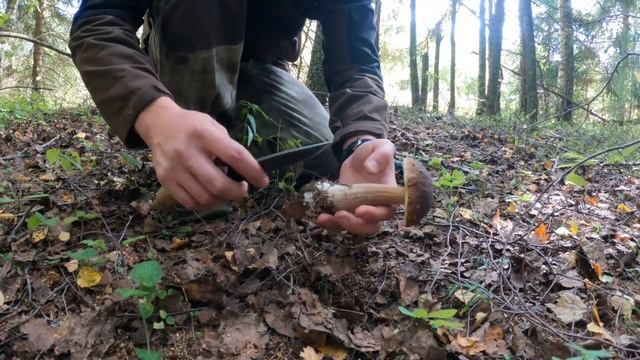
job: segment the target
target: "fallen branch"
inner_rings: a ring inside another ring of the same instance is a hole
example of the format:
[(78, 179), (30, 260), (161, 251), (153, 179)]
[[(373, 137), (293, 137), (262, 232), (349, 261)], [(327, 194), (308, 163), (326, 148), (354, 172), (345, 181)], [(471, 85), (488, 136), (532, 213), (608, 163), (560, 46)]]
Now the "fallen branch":
[(71, 53), (59, 49), (52, 45), (42, 41), (30, 37), (22, 34), (17, 33), (0, 31), (0, 37), (14, 38), (24, 40), (43, 47), (51, 50), (69, 58), (71, 58)]

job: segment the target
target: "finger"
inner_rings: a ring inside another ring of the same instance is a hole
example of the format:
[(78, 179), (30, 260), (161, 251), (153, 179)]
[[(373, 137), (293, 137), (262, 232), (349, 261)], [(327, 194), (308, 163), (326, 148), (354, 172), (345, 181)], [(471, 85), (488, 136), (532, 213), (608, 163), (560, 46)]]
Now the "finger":
[(374, 145), (369, 148), (363, 149), (368, 152), (365, 159), (363, 161), (365, 169), (368, 172), (372, 175), (375, 175), (390, 167), (394, 159), (395, 147), (390, 141), (386, 141), (376, 141)]
[(180, 186), (195, 200), (195, 204), (187, 208), (192, 209), (205, 207), (213, 201), (214, 195), (210, 194), (205, 187), (203, 187), (195, 177), (190, 173), (183, 176), (179, 181)]
[(195, 199), (181, 186), (176, 183), (172, 183), (167, 185), (166, 187), (169, 191), (175, 200), (184, 207), (188, 209), (196, 207), (197, 203)]
[(334, 216), (336, 223), (342, 228), (353, 234), (360, 235), (373, 235), (380, 231), (381, 227), (380, 223), (370, 223), (348, 212), (344, 211), (338, 211)]
[(395, 210), (393, 207), (381, 206), (375, 206), (363, 205), (356, 208), (355, 212), (355, 216), (362, 219), (367, 222), (372, 223), (377, 223), (383, 221), (389, 220), (393, 218), (395, 214)]
[(239, 182), (231, 180), (221, 169), (205, 158), (202, 157), (188, 166), (191, 173), (196, 178), (200, 185), (206, 189), (212, 196), (226, 200), (242, 200), (248, 196), (248, 185), (245, 181)]
[(262, 188), (268, 186), (269, 182), (269, 178), (257, 161), (245, 147), (228, 137), (224, 137), (217, 135), (215, 140), (206, 143), (212, 156), (218, 157), (246, 179), (249, 183)]
[(333, 215), (328, 214), (321, 214), (317, 217), (316, 222), (316, 224), (321, 227), (330, 230), (340, 230), (339, 226), (336, 222)]

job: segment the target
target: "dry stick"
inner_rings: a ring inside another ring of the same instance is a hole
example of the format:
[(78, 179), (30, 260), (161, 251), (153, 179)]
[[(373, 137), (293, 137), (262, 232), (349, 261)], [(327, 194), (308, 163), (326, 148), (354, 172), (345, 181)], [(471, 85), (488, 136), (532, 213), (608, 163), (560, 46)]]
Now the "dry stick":
[(599, 152), (587, 157), (570, 168), (553, 181), (553, 182), (546, 186), (536, 199), (525, 212), (526, 213), (532, 210), (534, 206), (538, 204), (543, 196), (557, 183), (573, 171), (587, 162), (595, 158), (604, 154), (618, 150), (620, 150), (640, 144), (640, 139), (638, 139), (629, 143), (609, 148)]
[(59, 49), (52, 45), (47, 43), (30, 37), (22, 34), (17, 33), (0, 31), (0, 37), (5, 37), (19, 39), (24, 40), (51, 50), (61, 55), (71, 58), (71, 54), (65, 51)]
[(17, 89), (22, 89), (37, 90), (41, 90), (52, 91), (55, 89), (51, 88), (41, 87), (23, 86), (17, 85), (16, 86), (12, 86), (4, 87), (0, 88), (0, 91), (6, 90)]

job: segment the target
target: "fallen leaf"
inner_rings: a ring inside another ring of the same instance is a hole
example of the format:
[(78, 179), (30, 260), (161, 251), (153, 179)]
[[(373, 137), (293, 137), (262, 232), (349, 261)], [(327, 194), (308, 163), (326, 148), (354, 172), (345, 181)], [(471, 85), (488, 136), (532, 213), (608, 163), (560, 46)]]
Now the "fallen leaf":
[(58, 237), (59, 240), (65, 242), (69, 240), (71, 236), (69, 232), (64, 231), (60, 233)]
[(603, 269), (601, 265), (598, 263), (593, 263), (592, 266), (599, 279), (602, 279), (604, 272), (603, 274)]
[(630, 241), (632, 240), (631, 236), (628, 235), (623, 233), (617, 233), (614, 238), (617, 241), (625, 243)]
[(80, 269), (77, 279), (78, 286), (82, 288), (86, 288), (95, 286), (100, 283), (101, 277), (102, 279), (102, 274), (98, 271), (93, 268), (89, 267), (84, 267)]
[(33, 232), (32, 235), (32, 241), (35, 243), (37, 243), (45, 239), (48, 233), (48, 227), (47, 229), (46, 227), (41, 230)]
[(568, 291), (565, 291), (560, 293), (558, 300), (554, 303), (545, 304), (546, 306), (552, 310), (557, 318), (566, 324), (570, 324), (582, 320), (584, 316), (588, 311), (588, 308), (580, 298), (574, 294)]
[(635, 301), (631, 298), (625, 296), (624, 298), (620, 296), (613, 296), (611, 300), (611, 304), (615, 311), (619, 311), (625, 318), (630, 319), (632, 315), (633, 310), (635, 307)]
[(567, 175), (565, 179), (565, 183), (574, 185), (580, 187), (584, 187), (587, 183), (587, 182), (583, 177), (579, 175), (574, 172), (571, 172), (571, 173)]
[(513, 227), (513, 223), (511, 221), (507, 220), (502, 220), (499, 208), (493, 218), (493, 224), (500, 233), (506, 233), (510, 232)]
[(303, 350), (300, 354), (300, 355), (303, 360), (322, 360), (322, 356), (316, 352), (316, 350), (312, 347), (308, 346), (303, 349)]
[(232, 270), (239, 272), (239, 269), (236, 263), (234, 256), (234, 251), (225, 251), (224, 254)]
[(74, 138), (81, 139), (81, 140), (86, 138), (86, 133), (82, 132), (78, 132), (74, 137)]
[(43, 181), (54, 181), (56, 180), (56, 176), (53, 174), (46, 174), (39, 176), (39, 179)]
[(554, 166), (554, 164), (555, 164), (553, 160), (549, 160), (544, 163), (544, 168), (548, 170), (552, 170)]
[(459, 334), (457, 336), (447, 348), (450, 348), (458, 352), (468, 356), (474, 356), (486, 350), (486, 345), (478, 339), (468, 337), (464, 337)]
[(599, 204), (599, 200), (597, 198), (589, 196), (590, 195), (585, 195), (585, 201), (589, 204), (595, 206), (597, 206)]
[(614, 343), (616, 343), (614, 339), (608, 331), (601, 326), (593, 322), (592, 322), (587, 325), (587, 330), (595, 334), (600, 335), (599, 337), (601, 337)]
[(576, 236), (578, 232), (578, 228), (577, 223), (575, 220), (571, 222), (570, 233), (574, 236)]
[(0, 309), (5, 303), (5, 299), (4, 295), (2, 291), (0, 291)]
[(465, 304), (469, 303), (476, 297), (476, 293), (466, 290), (462, 289), (458, 289), (453, 295)]
[(554, 229), (554, 233), (562, 237), (568, 237), (572, 235), (571, 231), (565, 227), (560, 227), (555, 230)]
[(622, 203), (618, 205), (616, 209), (617, 211), (618, 212), (622, 214), (627, 214), (633, 212), (633, 210), (623, 203)]
[(541, 223), (535, 230), (535, 233), (538, 238), (542, 244), (546, 243), (549, 241), (549, 237), (547, 225), (545, 223)]
[(594, 302), (592, 306), (592, 312), (596, 323), (601, 327), (603, 326), (603, 324), (600, 318), (599, 312), (595, 302)]
[(517, 206), (515, 202), (511, 202), (508, 206), (507, 208), (507, 212), (514, 213), (514, 214), (518, 212), (518, 210)]
[(73, 273), (74, 272), (78, 269), (79, 265), (79, 264), (78, 260), (74, 259), (71, 260), (64, 264), (65, 267), (68, 271)]
[(458, 211), (463, 218), (467, 220), (474, 220), (474, 213), (472, 210), (464, 208), (460, 208)]
[(41, 318), (33, 318), (21, 326), (20, 329), (27, 337), (28, 344), (27, 347), (32, 350), (38, 352), (43, 352), (48, 350), (55, 342), (54, 333), (51, 327), (48, 326), (45, 319)]
[(499, 326), (489, 326), (486, 330), (485, 334), (483, 338), (483, 342), (485, 345), (487, 354), (495, 356), (500, 356), (506, 359), (509, 354), (509, 350), (507, 349), (507, 345), (504, 339), (504, 334), (503, 329)]
[(182, 248), (186, 246), (189, 242), (189, 240), (187, 239), (181, 239), (177, 237), (173, 237), (172, 239), (171, 250), (177, 250)]
[(5, 213), (1, 211), (0, 212), (0, 220), (2, 220), (15, 221), (17, 218), (17, 216), (13, 214), (9, 213)]
[(320, 354), (322, 355), (322, 359), (328, 357), (333, 360), (345, 360), (347, 357), (347, 352), (346, 348), (335, 346), (326, 345), (324, 346), (319, 347)]
[(65, 192), (62, 197), (62, 200), (64, 204), (74, 204), (76, 201), (75, 196), (74, 194), (69, 192)]

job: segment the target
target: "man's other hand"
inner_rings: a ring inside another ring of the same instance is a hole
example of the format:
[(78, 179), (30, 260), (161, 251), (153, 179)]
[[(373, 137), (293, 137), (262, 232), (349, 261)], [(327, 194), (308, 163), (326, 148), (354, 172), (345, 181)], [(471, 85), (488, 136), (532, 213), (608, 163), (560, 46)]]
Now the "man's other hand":
[(218, 207), (230, 200), (240, 200), (248, 196), (248, 184), (244, 181), (240, 182), (234, 181), (227, 177), (224, 170), (213, 163), (218, 160), (230, 166), (250, 183), (257, 187), (267, 187), (269, 179), (253, 156), (240, 144), (232, 139), (225, 128), (208, 115), (200, 112), (184, 110), (168, 97), (161, 97), (148, 106), (139, 116), (135, 124), (135, 129), (152, 151), (153, 163), (158, 180), (180, 204), (189, 209), (200, 210)]
[[(356, 150), (343, 164), (340, 171), (339, 182), (343, 184), (370, 183), (378, 183), (396, 186), (394, 158), (395, 146), (387, 139), (375, 139), (371, 141), (360, 145)], [(334, 214), (320, 214), (316, 221), (319, 226), (329, 229), (340, 230), (346, 230), (351, 233), (359, 235), (373, 235), (379, 232), (383, 222), (392, 218), (395, 210), (391, 207), (362, 205), (356, 208), (354, 212), (339, 211)], [(346, 142), (346, 145), (357, 139), (353, 138)]]

